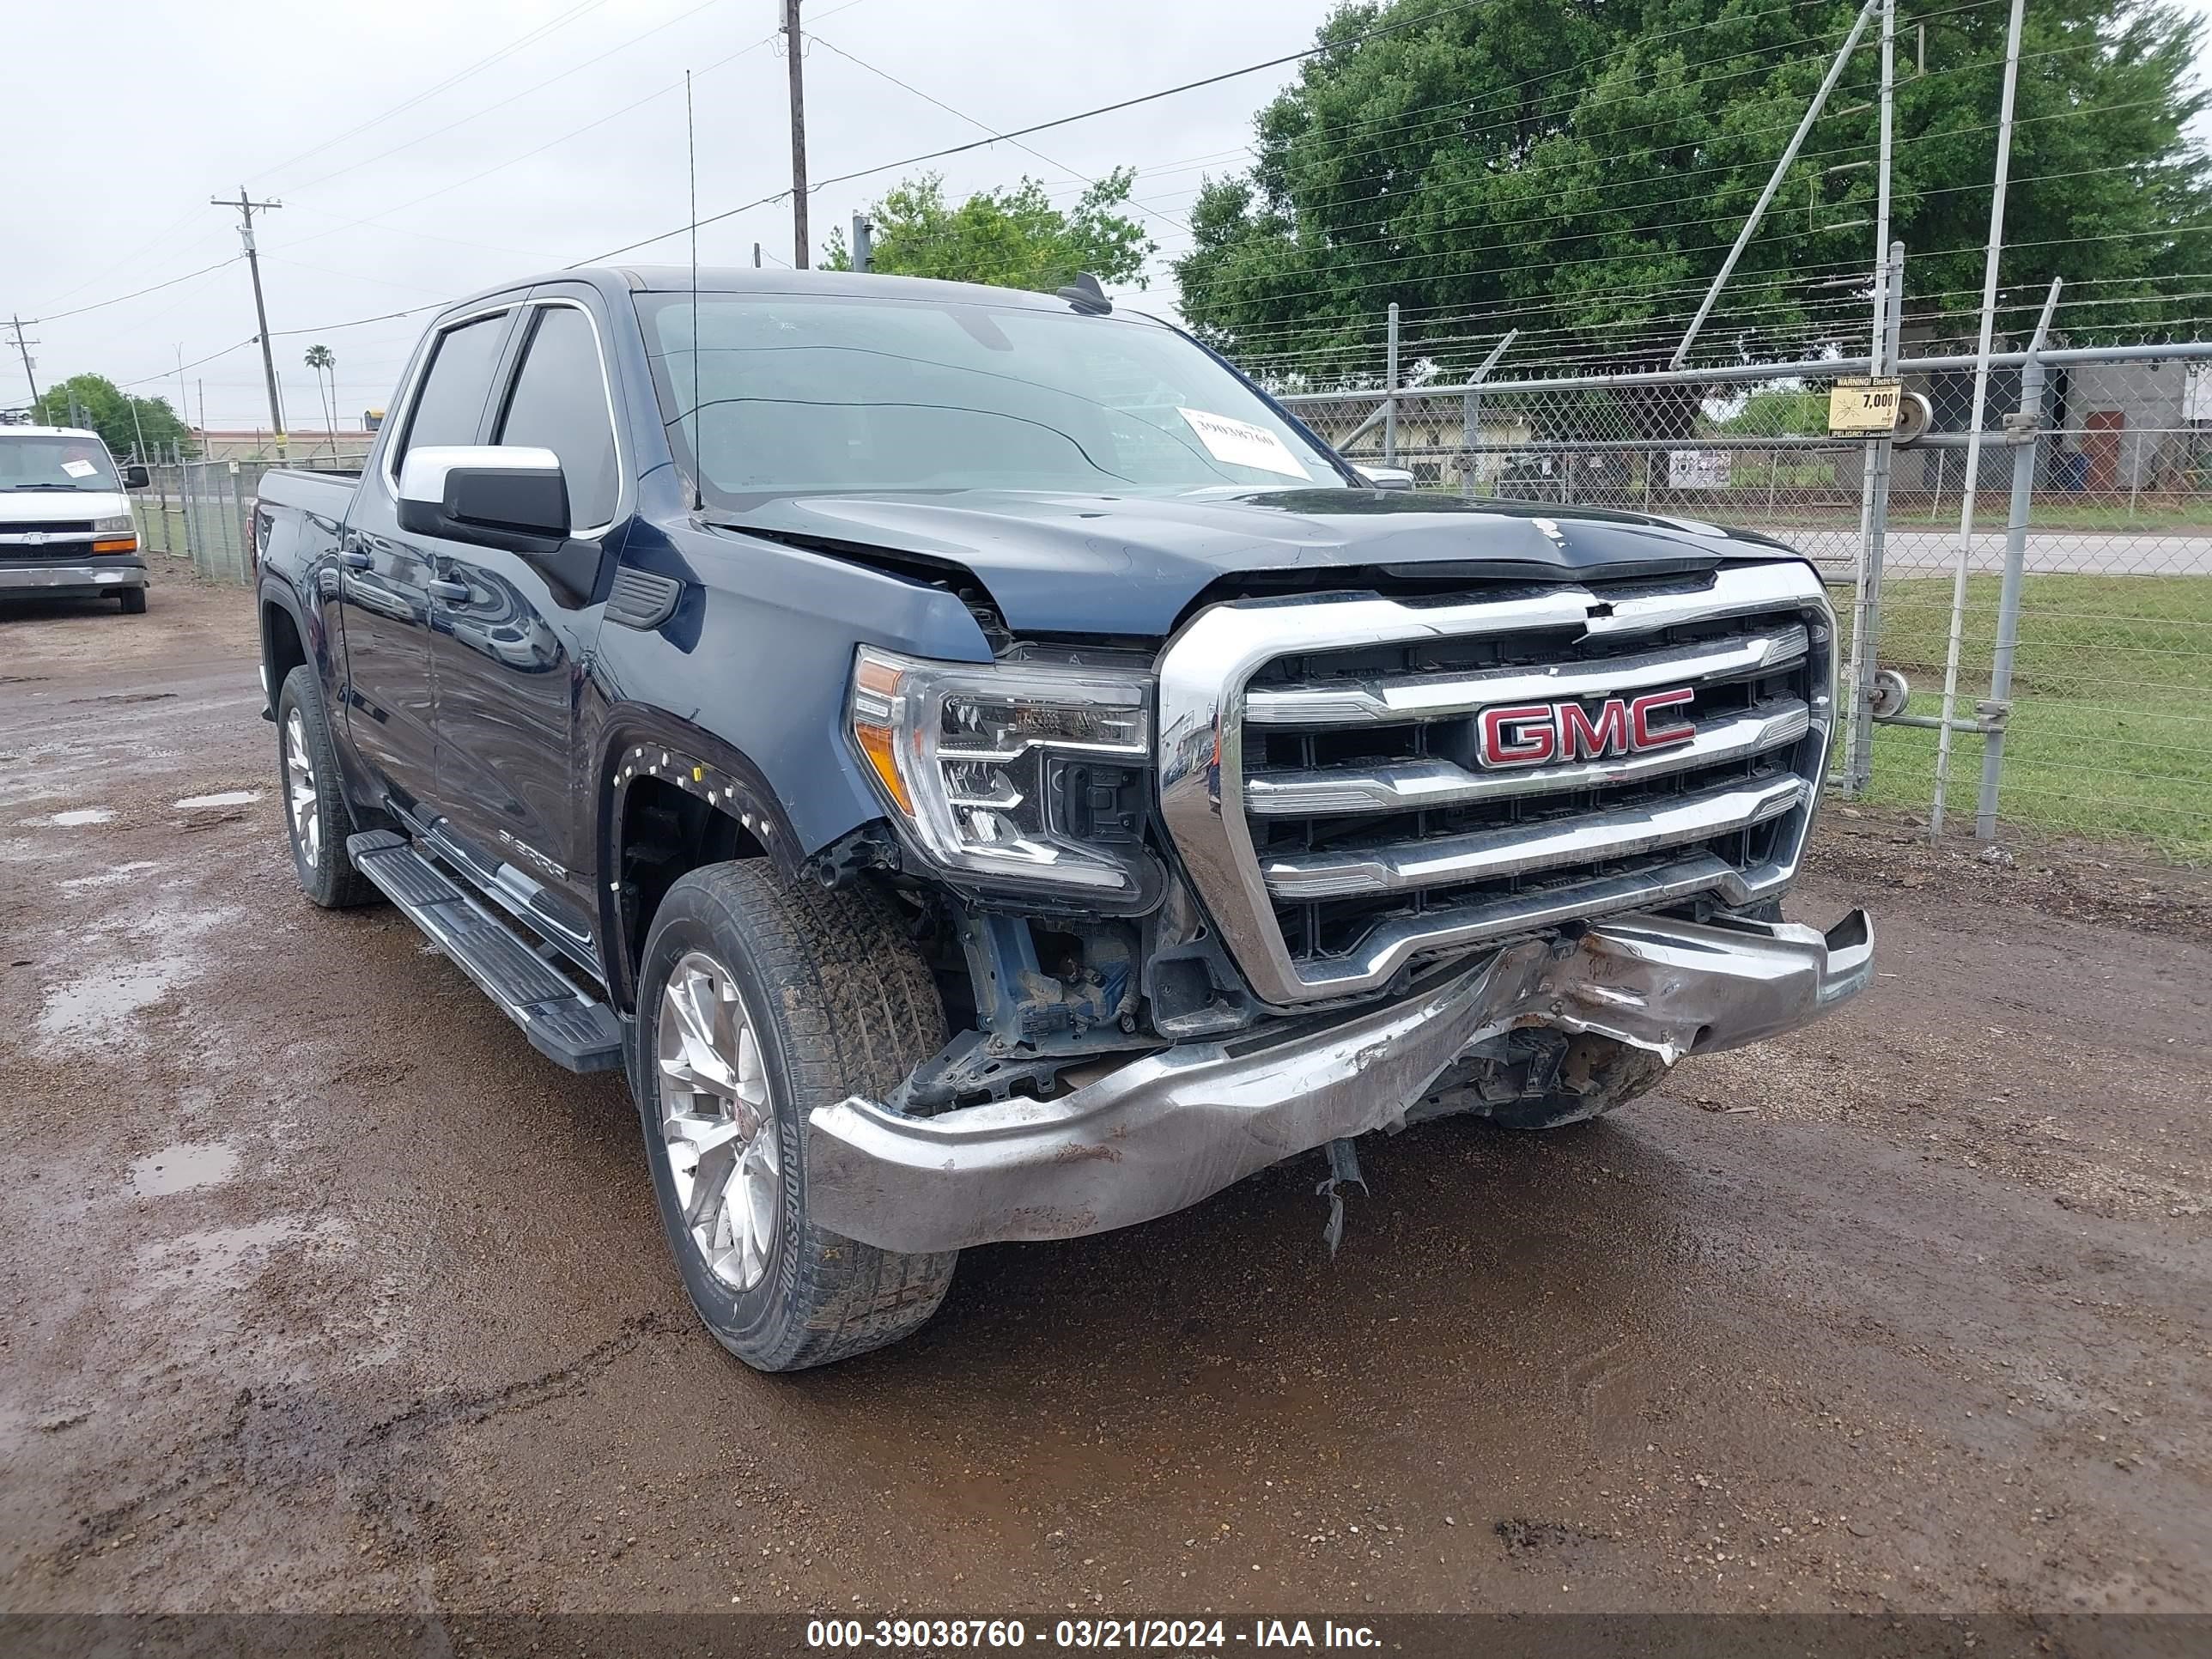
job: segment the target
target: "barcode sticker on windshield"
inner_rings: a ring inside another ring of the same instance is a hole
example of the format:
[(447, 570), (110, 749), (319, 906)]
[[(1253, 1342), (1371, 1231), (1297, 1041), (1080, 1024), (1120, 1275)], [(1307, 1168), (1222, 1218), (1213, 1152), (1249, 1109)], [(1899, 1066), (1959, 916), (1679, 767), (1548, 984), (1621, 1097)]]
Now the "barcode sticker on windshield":
[(92, 463), (81, 459), (71, 459), (62, 462), (62, 471), (74, 477), (83, 477), (92, 476), (97, 470)]
[(1185, 406), (1177, 410), (1214, 459), (1225, 464), (1261, 470), (1310, 482), (1310, 473), (1275, 433), (1258, 425)]

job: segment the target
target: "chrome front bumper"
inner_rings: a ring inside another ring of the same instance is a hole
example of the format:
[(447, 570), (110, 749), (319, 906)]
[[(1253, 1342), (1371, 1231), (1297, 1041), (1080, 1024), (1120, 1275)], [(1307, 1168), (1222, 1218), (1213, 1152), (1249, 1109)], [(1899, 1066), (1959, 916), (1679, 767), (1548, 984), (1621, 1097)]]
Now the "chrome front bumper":
[(1706, 925), (1650, 916), (1614, 918), (1574, 940), (1528, 939), (1499, 950), (1462, 974), (1406, 999), (1346, 1018), (1290, 1023), (1220, 1042), (1180, 1046), (1136, 1060), (1053, 1101), (1018, 1099), (925, 1117), (905, 1117), (859, 1096), (815, 1111), (809, 1121), (806, 1178), (811, 1218), (831, 1231), (898, 1252), (941, 1251), (993, 1242), (1071, 1237), (1139, 1223), (1178, 1211), (1281, 1159), (1338, 1139), (1396, 1127), (1440, 1075), (1472, 1046), (1518, 1026), (1595, 1033), (1674, 1060), (1768, 1037), (1805, 1024), (1864, 988), (1873, 978), (1871, 925), (1856, 909), (1824, 933), (1803, 925), (1734, 921)]
[(102, 591), (149, 585), (143, 561), (136, 557), (109, 557), (94, 563), (33, 562), (12, 563), (0, 562), (0, 593), (42, 593), (58, 589)]

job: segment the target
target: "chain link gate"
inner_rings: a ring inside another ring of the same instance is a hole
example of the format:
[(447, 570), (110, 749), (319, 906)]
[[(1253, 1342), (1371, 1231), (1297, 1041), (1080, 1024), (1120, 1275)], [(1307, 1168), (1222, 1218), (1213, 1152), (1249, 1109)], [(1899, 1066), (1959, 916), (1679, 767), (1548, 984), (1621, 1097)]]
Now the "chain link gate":
[(285, 463), (265, 459), (184, 459), (174, 457), (149, 465), (149, 487), (134, 494), (142, 551), (188, 558), (198, 574), (211, 580), (244, 584), (252, 580), (251, 511), (264, 474), (280, 466), (344, 473), (359, 471), (366, 457), (325, 453)]

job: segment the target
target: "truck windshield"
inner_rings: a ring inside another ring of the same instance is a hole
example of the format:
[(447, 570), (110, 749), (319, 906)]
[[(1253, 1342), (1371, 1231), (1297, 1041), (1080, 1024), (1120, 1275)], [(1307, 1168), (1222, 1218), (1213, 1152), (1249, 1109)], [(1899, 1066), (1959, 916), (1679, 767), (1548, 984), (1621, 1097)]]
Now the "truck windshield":
[(41, 434), (13, 434), (0, 429), (0, 490), (119, 492), (123, 487), (104, 444), (96, 438)]
[(817, 492), (1000, 489), (1164, 495), (1227, 486), (1310, 487), (1345, 483), (1331, 459), (1205, 351), (1157, 321), (1007, 305), (769, 294), (698, 295), (697, 399), (693, 395), (693, 298), (688, 292), (637, 295), (661, 411), (678, 453), (692, 466), (711, 505), (736, 507), (763, 496)]

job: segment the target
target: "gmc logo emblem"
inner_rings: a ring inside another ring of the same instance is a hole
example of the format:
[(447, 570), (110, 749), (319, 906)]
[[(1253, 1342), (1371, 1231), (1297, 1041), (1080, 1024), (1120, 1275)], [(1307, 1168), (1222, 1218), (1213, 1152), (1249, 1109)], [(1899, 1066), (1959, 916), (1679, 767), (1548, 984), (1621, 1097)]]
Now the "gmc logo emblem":
[(1510, 768), (1606, 758), (1668, 748), (1691, 741), (1695, 727), (1668, 714), (1693, 701), (1693, 690), (1686, 686), (1629, 697), (1611, 697), (1592, 708), (1579, 701), (1492, 707), (1482, 711), (1478, 720), (1479, 758), (1486, 768)]

